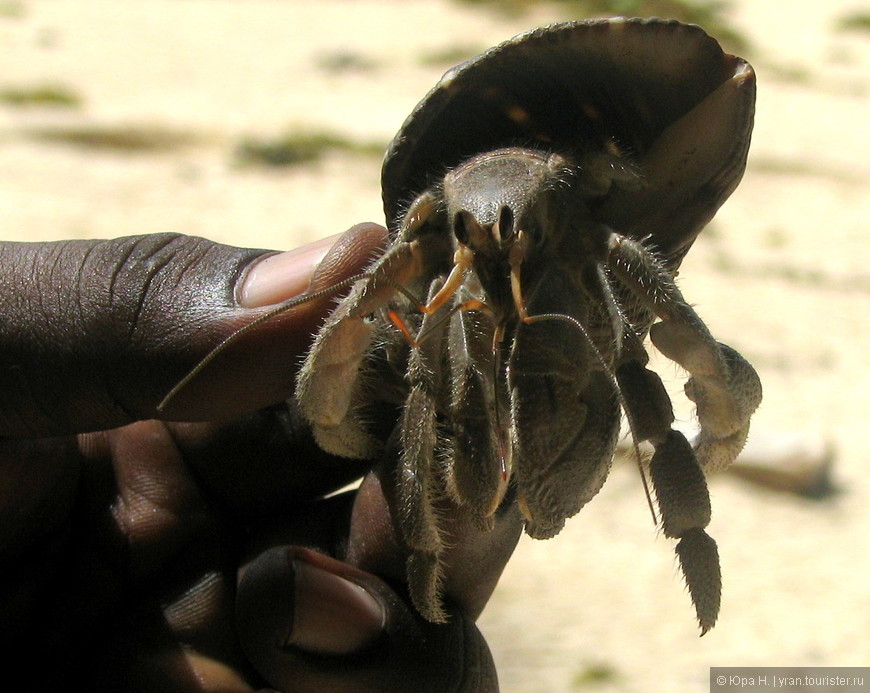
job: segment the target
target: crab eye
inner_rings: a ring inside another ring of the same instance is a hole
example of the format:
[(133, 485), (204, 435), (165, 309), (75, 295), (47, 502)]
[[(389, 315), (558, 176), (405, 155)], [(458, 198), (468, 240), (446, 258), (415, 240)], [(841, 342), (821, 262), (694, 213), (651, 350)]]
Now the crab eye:
[(498, 214), (498, 218), (495, 225), (498, 237), (504, 242), (512, 237), (514, 233), (514, 215), (510, 207), (505, 205), (501, 207)]

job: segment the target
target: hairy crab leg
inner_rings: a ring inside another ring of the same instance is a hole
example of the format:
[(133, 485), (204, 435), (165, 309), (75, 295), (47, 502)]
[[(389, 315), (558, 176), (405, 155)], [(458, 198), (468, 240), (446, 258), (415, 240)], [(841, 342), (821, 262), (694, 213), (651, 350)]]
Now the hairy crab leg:
[(702, 428), (696, 445), (700, 464), (705, 468), (723, 468), (730, 464), (739, 452), (748, 434), (749, 418), (761, 401), (761, 383), (753, 368), (733, 349), (716, 341), (700, 318), (682, 296), (669, 274), (641, 244), (614, 234), (611, 240), (610, 268), (623, 284), (663, 321), (650, 327), (650, 340), (664, 355), (684, 368), (691, 376), (686, 385), (687, 396), (697, 405), (697, 415)]
[(644, 366), (648, 357), (630, 353), (618, 369), (620, 385), (628, 395), (630, 418), (635, 420), (644, 438), (653, 444), (655, 452), (650, 463), (650, 473), (662, 516), (662, 529), (666, 536), (679, 539), (676, 550), (703, 634), (713, 627), (718, 617), (721, 593), (721, 572), (716, 543), (704, 530), (711, 518), (711, 505), (702, 466), (711, 464), (727, 466), (739, 452), (748, 433), (749, 417), (759, 403), (761, 395), (760, 381), (751, 366), (733, 349), (715, 341), (704, 323), (683, 298), (666, 269), (641, 244), (613, 233), (610, 242), (609, 266), (619, 280), (651, 311), (662, 320), (650, 328), (650, 340), (666, 356), (688, 371), (687, 396), (696, 403), (701, 433), (693, 449), (682, 433), (672, 430), (673, 414), (670, 401), (658, 376)]
[[(435, 337), (421, 344), (422, 340), (414, 339), (410, 344), (409, 360), (406, 375), (410, 390), (403, 407), (399, 427), (399, 466), (396, 479), (397, 505), (397, 520), (409, 553), (406, 562), (409, 592), (416, 607), (430, 621), (443, 622), (446, 618), (439, 595), (443, 578), (440, 562), (443, 545), (435, 504), (439, 496), (436, 465), (438, 441), (437, 414), (437, 401), (442, 379), (439, 356), (442, 348), (443, 329), (438, 328), (445, 323), (435, 312), (424, 316), (420, 329)], [(430, 296), (437, 295), (443, 280), (439, 278), (432, 282)]]

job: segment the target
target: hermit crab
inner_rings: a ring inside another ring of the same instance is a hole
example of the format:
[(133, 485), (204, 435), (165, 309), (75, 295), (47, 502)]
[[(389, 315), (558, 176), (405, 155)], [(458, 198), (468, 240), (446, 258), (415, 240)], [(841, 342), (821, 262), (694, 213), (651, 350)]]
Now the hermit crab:
[[(745, 166), (754, 110), (754, 75), (747, 62), (724, 53), (700, 28), (671, 21), (615, 19), (554, 25), (522, 34), (449, 71), (409, 116), (387, 152), (382, 174), (383, 201), (393, 244), (338, 305), (317, 336), (300, 372), (296, 396), (320, 446), (334, 454), (362, 458), (377, 456), (382, 443), (366, 429), (365, 411), (377, 399), (402, 402), (396, 431), (401, 456), (396, 477), (400, 527), (409, 551), (407, 567), (410, 592), (418, 610), (432, 621), (444, 618), (439, 596), (439, 559), (444, 542), (433, 503), (443, 494), (472, 510), (485, 524), (513, 485), (529, 536), (549, 539), (598, 492), (608, 475), (624, 410), (635, 441), (650, 441), (655, 450), (648, 468), (665, 535), (679, 539), (676, 548), (703, 633), (716, 623), (721, 578), (715, 542), (703, 531), (711, 516), (703, 468), (726, 467), (741, 449), (762, 388), (753, 369), (736, 351), (716, 341), (676, 287), (673, 276), (694, 239), (737, 185)], [(648, 332), (654, 346), (690, 373), (685, 392), (696, 405), (701, 431), (693, 445), (671, 427), (674, 417), (660, 378), (648, 368), (643, 341)]]
[[(675, 285), (674, 276), (694, 239), (737, 185), (744, 172), (754, 113), (754, 73), (744, 60), (727, 54), (700, 27), (662, 20), (613, 19), (558, 24), (523, 33), (448, 71), (410, 115), (389, 147), (382, 170), (383, 201), (392, 243), (335, 307), (316, 337), (298, 376), (296, 400), (322, 449), (349, 458), (376, 458), (385, 444), (369, 427), (372, 408), (383, 403), (400, 411), (389, 442), (399, 452), (395, 486), (399, 527), (406, 543), (408, 588), (416, 608), (427, 620), (443, 621), (439, 563), (445, 541), (435, 504), (446, 497), (470, 510), (485, 528), (502, 503), (518, 502), (530, 537), (552, 538), (600, 489), (608, 476), (624, 412), (636, 447), (646, 441), (655, 449), (648, 463), (638, 458), (643, 480), (649, 477), (664, 535), (678, 540), (676, 550), (703, 634), (717, 622), (721, 578), (716, 543), (704, 532), (712, 511), (703, 470), (726, 467), (741, 450), (762, 391), (756, 372), (734, 349), (717, 342)], [(647, 367), (646, 339), (690, 374), (684, 392), (695, 405), (701, 432), (692, 443), (673, 428), (672, 405), (659, 377)]]

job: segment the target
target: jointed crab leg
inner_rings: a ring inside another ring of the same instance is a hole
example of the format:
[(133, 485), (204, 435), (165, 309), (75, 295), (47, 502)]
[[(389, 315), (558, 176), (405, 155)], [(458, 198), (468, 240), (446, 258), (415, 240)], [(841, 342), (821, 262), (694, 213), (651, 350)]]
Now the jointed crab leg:
[(687, 396), (697, 404), (697, 415), (703, 431), (698, 446), (699, 463), (705, 468), (719, 468), (729, 465), (739, 452), (748, 433), (749, 419), (761, 400), (761, 384), (753, 368), (733, 349), (716, 341), (700, 318), (684, 299), (668, 273), (641, 244), (614, 234), (611, 243), (610, 268), (622, 283), (650, 310), (663, 321), (650, 327), (650, 340), (664, 355), (688, 371), (691, 376), (686, 386)]
[(650, 463), (650, 473), (662, 516), (662, 528), (666, 536), (679, 539), (676, 549), (697, 614), (703, 635), (716, 623), (722, 590), (717, 546), (704, 530), (711, 518), (710, 498), (700, 465), (727, 465), (736, 457), (748, 433), (749, 417), (759, 403), (761, 395), (760, 381), (752, 368), (736, 351), (715, 341), (702, 321), (685, 301), (665, 268), (638, 243), (614, 234), (610, 243), (609, 266), (616, 276), (644, 306), (663, 320), (650, 329), (651, 340), (663, 354), (689, 371), (691, 376), (686, 386), (687, 395), (696, 403), (702, 432), (694, 450), (682, 434), (670, 428), (674, 418), (669, 399), (657, 375), (645, 367), (647, 356), (641, 349), (629, 350), (616, 373), (629, 407), (627, 413), (640, 435), (654, 445), (655, 452)]
[[(435, 505), (445, 490), (454, 502), (470, 509), (483, 526), (492, 528), (492, 517), (507, 488), (510, 463), (510, 441), (499, 417), (501, 389), (499, 356), (496, 347), (501, 335), (481, 301), (456, 299), (452, 307), (439, 298), (450, 280), (438, 278), (432, 283), (426, 305), (441, 304), (438, 308), (425, 314), (415, 337), (407, 326), (402, 331), (410, 347), (406, 378), (409, 389), (398, 428), (400, 445), (397, 481), (397, 519), (408, 550), (407, 569), (409, 591), (418, 610), (432, 621), (442, 621), (445, 617), (439, 596), (442, 570), (439, 562), (443, 547)], [(440, 444), (436, 415), (444, 406), (451, 413), (450, 446), (445, 451), (443, 435)], [(442, 374), (444, 341), (449, 355), (449, 366)], [(440, 468), (446, 455), (451, 463)], [(443, 402), (445, 388), (449, 394), (449, 401)]]
[[(436, 413), (438, 393), (441, 386), (440, 357), (443, 319), (432, 313), (424, 317), (419, 330), (435, 336), (421, 344), (415, 339), (411, 345), (407, 373), (407, 379), (410, 390), (404, 405), (398, 430), (400, 446), (398, 451), (399, 463), (396, 480), (397, 492), (397, 520), (408, 549), (407, 570), (410, 594), (418, 610), (431, 621), (440, 622), (446, 619), (439, 595), (442, 575), (439, 562), (443, 547), (439, 525), (435, 510), (435, 503), (439, 495), (436, 463), (438, 438)], [(436, 296), (442, 284), (442, 279), (436, 279), (431, 286), (430, 296)]]

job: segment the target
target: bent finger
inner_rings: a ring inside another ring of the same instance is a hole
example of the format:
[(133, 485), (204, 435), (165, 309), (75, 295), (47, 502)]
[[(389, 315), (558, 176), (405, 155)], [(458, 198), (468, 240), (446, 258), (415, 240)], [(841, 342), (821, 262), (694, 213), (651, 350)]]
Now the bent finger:
[(245, 569), (237, 589), (236, 622), (242, 645), (249, 659), (269, 684), (288, 693), (328, 690), (337, 693), (411, 692), (416, 693), (487, 693), (498, 690), (494, 664), (487, 645), (470, 618), (455, 608), (447, 624), (426, 623), (384, 580), (349, 565), (301, 547), (277, 547), (260, 554)]

